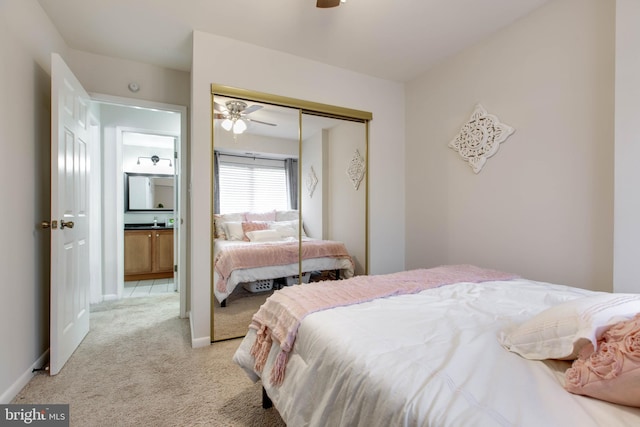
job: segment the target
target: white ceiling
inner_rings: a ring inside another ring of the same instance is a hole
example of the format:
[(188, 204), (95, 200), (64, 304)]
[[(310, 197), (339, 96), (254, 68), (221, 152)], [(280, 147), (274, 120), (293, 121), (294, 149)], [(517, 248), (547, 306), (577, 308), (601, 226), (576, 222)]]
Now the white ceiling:
[(38, 0), (69, 46), (75, 49), (108, 56), (123, 58), (185, 71), (191, 68), (191, 32), (197, 30), (228, 37), (389, 80), (408, 81), (420, 75), (436, 63), (528, 13), (550, 0), (350, 0), (337, 8), (319, 9), (315, 7), (316, 0)]

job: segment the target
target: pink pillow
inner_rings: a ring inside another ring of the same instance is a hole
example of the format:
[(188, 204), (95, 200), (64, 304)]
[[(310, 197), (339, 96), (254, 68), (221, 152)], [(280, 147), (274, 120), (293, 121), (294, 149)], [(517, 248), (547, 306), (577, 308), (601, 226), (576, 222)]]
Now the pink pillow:
[(633, 318), (616, 324), (606, 331), (598, 342), (598, 348), (590, 354), (586, 351), (581, 351), (580, 358), (574, 361), (571, 368), (566, 371), (565, 378), (565, 388), (572, 393), (590, 396), (598, 399), (629, 406), (640, 407), (640, 393), (637, 388), (640, 383), (640, 313)]
[(256, 221), (276, 221), (276, 210), (272, 210), (272, 211), (256, 213), (257, 212), (249, 212), (245, 213), (245, 220), (249, 222)]
[(255, 221), (253, 222), (244, 222), (242, 223), (243, 235), (243, 240), (246, 241), (250, 241), (250, 240), (247, 236), (247, 232), (249, 232), (259, 230), (265, 230), (269, 229), (269, 223), (267, 222), (263, 222)]

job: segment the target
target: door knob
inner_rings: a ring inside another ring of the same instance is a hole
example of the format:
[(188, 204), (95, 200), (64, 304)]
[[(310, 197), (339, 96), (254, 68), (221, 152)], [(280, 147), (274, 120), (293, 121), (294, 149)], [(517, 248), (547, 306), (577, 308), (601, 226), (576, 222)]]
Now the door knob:
[(49, 221), (42, 221), (40, 224), (40, 228), (42, 229), (46, 229), (50, 228), (51, 224), (50, 225)]
[(74, 222), (72, 221), (64, 222), (66, 221), (62, 220), (60, 222), (60, 227), (61, 229), (68, 228), (73, 228), (74, 226)]

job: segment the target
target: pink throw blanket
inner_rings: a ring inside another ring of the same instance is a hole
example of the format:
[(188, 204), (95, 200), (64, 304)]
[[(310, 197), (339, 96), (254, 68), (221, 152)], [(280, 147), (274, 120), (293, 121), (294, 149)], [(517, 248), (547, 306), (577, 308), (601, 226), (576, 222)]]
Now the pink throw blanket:
[(230, 247), (219, 253), (215, 260), (215, 269), (218, 273), (219, 277), (216, 288), (221, 292), (227, 292), (226, 283), (233, 270), (268, 266), (275, 265), (284, 265), (297, 263), (300, 255), (304, 259), (329, 257), (336, 258), (351, 258), (343, 242), (323, 240), (302, 241), (302, 249), (299, 253), (298, 242), (284, 243), (274, 243), (254, 244)]
[(417, 293), (427, 289), (460, 282), (480, 282), (498, 280), (510, 280), (519, 276), (498, 271), (485, 269), (469, 265), (452, 265), (426, 269), (412, 270), (384, 275), (364, 276), (357, 276), (347, 280), (319, 282), (285, 288), (276, 292), (264, 303), (253, 317), (250, 327), (258, 332), (250, 354), (255, 358), (255, 372), (262, 372), (273, 341), (278, 343), (281, 350), (272, 369), (270, 380), (275, 386), (282, 383), (289, 354), (293, 347), (300, 323), (308, 314), (336, 307), (350, 305), (390, 296)]

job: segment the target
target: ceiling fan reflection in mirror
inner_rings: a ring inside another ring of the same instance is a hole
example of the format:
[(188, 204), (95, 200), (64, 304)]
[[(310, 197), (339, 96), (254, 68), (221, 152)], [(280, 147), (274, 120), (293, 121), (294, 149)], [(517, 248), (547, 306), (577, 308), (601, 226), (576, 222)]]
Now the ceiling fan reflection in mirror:
[(215, 111), (214, 118), (223, 120), (221, 124), (222, 128), (228, 131), (233, 131), (234, 135), (242, 134), (248, 127), (248, 123), (253, 122), (270, 126), (276, 126), (276, 124), (262, 121), (247, 117), (250, 114), (264, 107), (260, 105), (256, 104), (249, 106), (246, 102), (238, 100), (228, 100), (224, 105), (214, 102), (214, 107)]
[(340, 5), (340, 3), (346, 3), (346, 0), (317, 0), (316, 8), (330, 8), (335, 7)]

